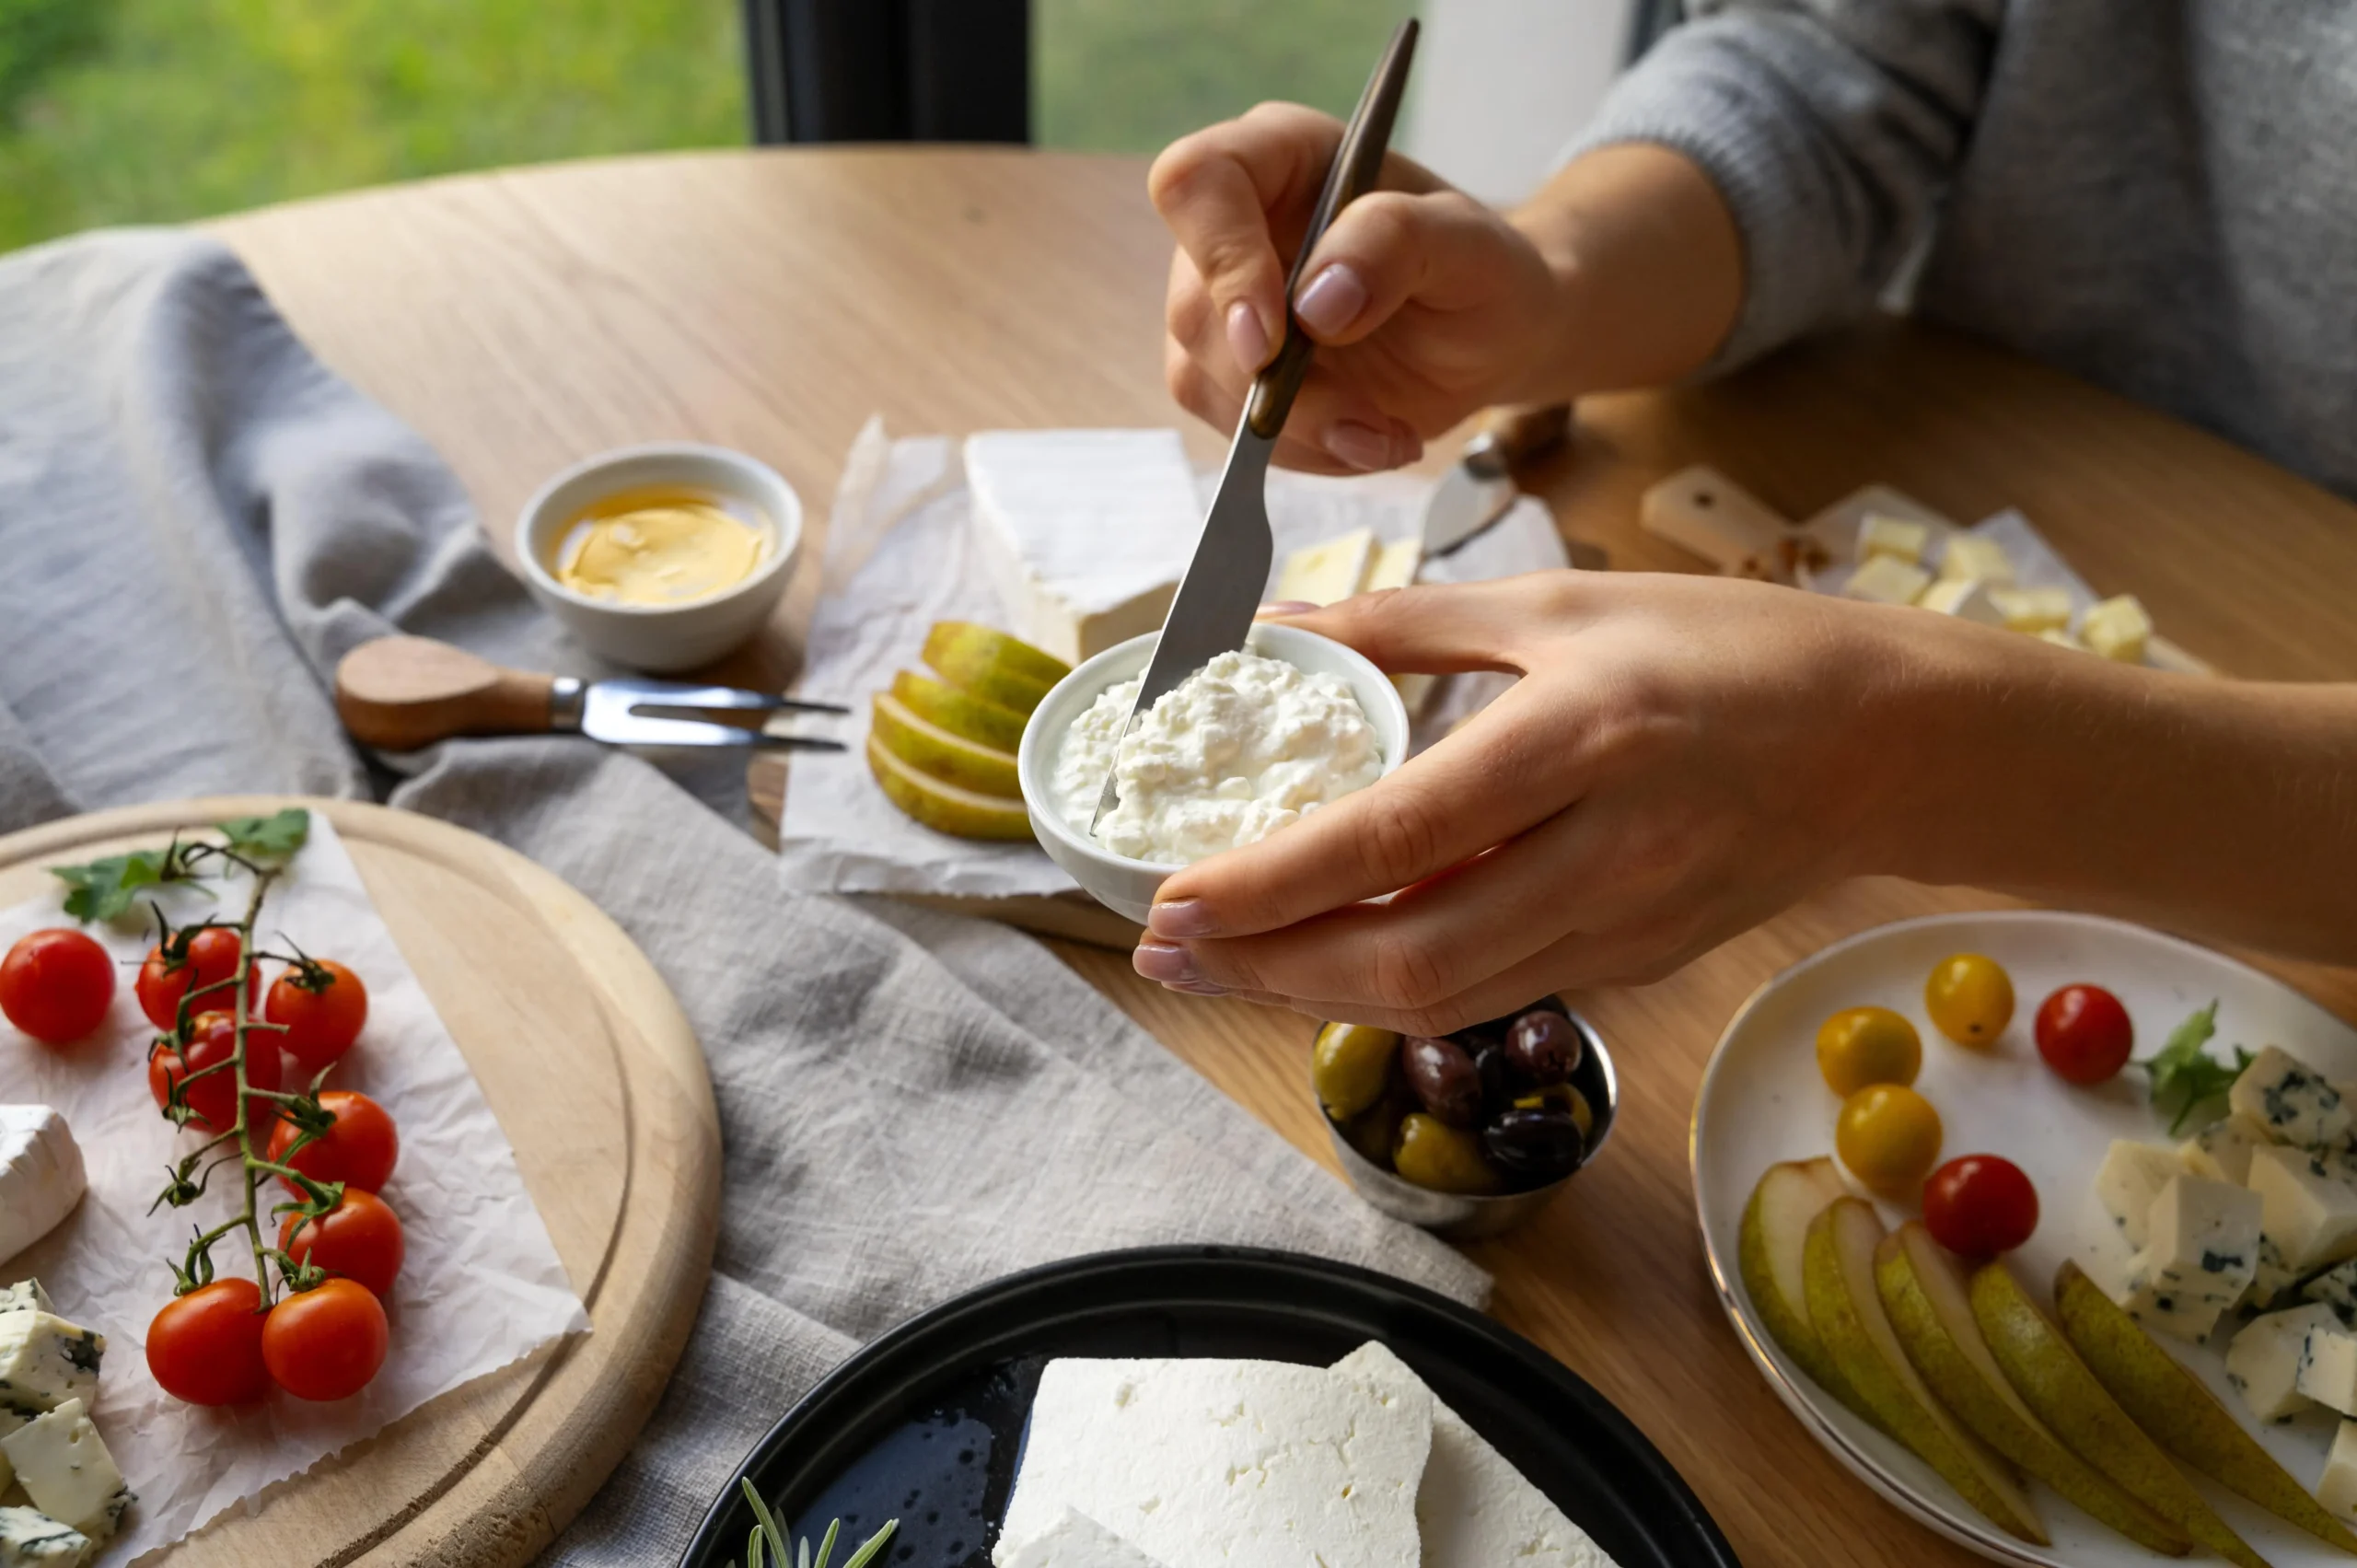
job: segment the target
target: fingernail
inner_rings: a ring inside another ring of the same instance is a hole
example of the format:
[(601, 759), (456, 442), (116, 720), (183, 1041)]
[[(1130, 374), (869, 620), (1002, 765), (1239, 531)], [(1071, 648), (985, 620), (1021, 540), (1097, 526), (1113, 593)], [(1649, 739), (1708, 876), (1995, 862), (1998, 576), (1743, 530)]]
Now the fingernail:
[(1257, 374), (1267, 361), (1270, 348), (1267, 333), (1257, 314), (1248, 303), (1239, 300), (1229, 307), (1226, 318), (1226, 326), (1232, 350), (1241, 368), (1248, 374)]
[(1200, 899), (1181, 899), (1151, 905), (1147, 924), (1152, 935), (1170, 941), (1182, 941), (1215, 937), (1220, 934), (1217, 923)]
[(1302, 322), (1315, 333), (1332, 334), (1345, 330), (1364, 308), (1369, 296), (1365, 285), (1354, 270), (1343, 263), (1334, 263), (1323, 268), (1295, 299), (1295, 313)]
[(1309, 601), (1295, 600), (1280, 600), (1262, 604), (1256, 612), (1256, 617), (1299, 615), (1313, 612), (1320, 607)]
[(1391, 438), (1384, 432), (1356, 421), (1339, 421), (1328, 429), (1324, 441), (1327, 450), (1342, 463), (1364, 472), (1394, 467)]
[(1232, 994), (1227, 988), (1214, 983), (1199, 981), (1185, 983), (1166, 983), (1165, 990), (1189, 994), (1215, 997)]
[(1188, 985), (1203, 983), (1191, 953), (1182, 946), (1146, 940), (1139, 945), (1133, 954), (1133, 970), (1142, 977), (1171, 985)]

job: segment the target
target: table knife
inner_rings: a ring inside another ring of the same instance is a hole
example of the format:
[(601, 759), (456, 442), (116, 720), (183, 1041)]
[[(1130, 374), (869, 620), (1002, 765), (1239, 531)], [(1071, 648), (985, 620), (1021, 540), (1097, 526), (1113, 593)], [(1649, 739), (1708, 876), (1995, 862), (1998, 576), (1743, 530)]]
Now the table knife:
[[(1407, 79), (1420, 25), (1411, 17), (1396, 29), (1345, 130), (1287, 281), (1285, 334), (1276, 353), (1253, 381), (1195, 552), (1172, 602), (1122, 734), (1155, 703), (1217, 654), (1243, 647), (1267, 585), (1274, 550), (1266, 508), (1266, 477), (1273, 450), (1311, 360), (1312, 343), (1293, 315), (1291, 303), (1317, 242), (1344, 206), (1376, 185)], [(1100, 795), (1090, 830), (1118, 803), (1117, 764)]]
[(421, 637), (393, 636), (364, 643), (339, 661), (334, 685), (338, 714), (354, 738), (377, 750), (406, 751), (459, 736), (574, 732), (610, 744), (650, 747), (737, 746), (840, 751), (846, 748), (837, 739), (768, 733), (761, 726), (775, 713), (849, 714), (846, 708), (732, 688), (628, 677), (589, 680), (511, 669), (447, 644)]
[(1542, 456), (1564, 445), (1570, 434), (1570, 408), (1561, 405), (1493, 411), (1482, 416), (1478, 429), (1428, 501), (1422, 523), (1422, 554), (1425, 559), (1446, 557), (1503, 519), (1520, 494), (1514, 482), (1513, 467)]

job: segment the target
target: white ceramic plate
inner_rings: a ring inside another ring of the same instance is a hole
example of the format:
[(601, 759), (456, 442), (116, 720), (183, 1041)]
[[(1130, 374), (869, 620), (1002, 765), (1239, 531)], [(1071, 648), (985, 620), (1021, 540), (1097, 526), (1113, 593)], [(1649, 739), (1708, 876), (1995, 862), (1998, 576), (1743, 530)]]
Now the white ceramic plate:
[[(1930, 1468), (1827, 1397), (1765, 1335), (1736, 1270), (1737, 1227), (1753, 1185), (1771, 1162), (1830, 1154), (1838, 1100), (1817, 1072), (1813, 1040), (1820, 1021), (1841, 1007), (1880, 1004), (1909, 1016), (1924, 1038), (1924, 1064), (1917, 1085), (1944, 1118), (1943, 1160), (1968, 1153), (1997, 1153), (2017, 1163), (2034, 1181), (2042, 1202), (2038, 1231), (2010, 1260), (2040, 1302), (2048, 1302), (2058, 1265), (2073, 1257), (2101, 1283), (2119, 1277), (2126, 1248), (2091, 1193), (2094, 1176), (2112, 1138), (2167, 1142), (2166, 1126), (2147, 1108), (2143, 1075), (2130, 1070), (2099, 1088), (2073, 1088), (2043, 1066), (2030, 1038), (2035, 1008), (2053, 989), (2077, 981), (2103, 985), (2119, 997), (2134, 1024), (2137, 1059), (2151, 1055), (2192, 1009), (2220, 1000), (2212, 1052), (2230, 1060), (2233, 1045), (2278, 1044), (2336, 1080), (2357, 1079), (2357, 1031), (2272, 978), (2211, 950), (2121, 922), (2070, 913), (2023, 911), (1932, 917), (1877, 928), (1832, 946), (1766, 983), (1731, 1020), (1704, 1074), (1694, 1110), (1690, 1152), (1703, 1242), (1718, 1293), (1737, 1333), (1783, 1401), (1834, 1456), (1901, 1509), (1953, 1539), (2000, 1562), (2096, 1568), (2169, 1562), (2103, 1528), (2042, 1486), (2032, 1485), (2054, 1544), (2043, 1550), (2012, 1539), (1970, 1508)], [(1923, 1011), (1922, 985), (1935, 961), (1959, 950), (1985, 953), (2007, 968), (2016, 990), (2015, 1017), (1991, 1051), (1968, 1051), (1939, 1036)], [(2208, 1347), (2166, 1341), (2305, 1486), (2318, 1481), (2335, 1424), (2317, 1411), (2282, 1425), (2258, 1428), (2225, 1383), (2222, 1350), (2237, 1318)], [(2315, 1539), (2204, 1481), (2203, 1491), (2257, 1551), (2278, 1564), (2348, 1561)], [(1879, 1203), (1886, 1223), (1896, 1224), (1910, 1212)]]

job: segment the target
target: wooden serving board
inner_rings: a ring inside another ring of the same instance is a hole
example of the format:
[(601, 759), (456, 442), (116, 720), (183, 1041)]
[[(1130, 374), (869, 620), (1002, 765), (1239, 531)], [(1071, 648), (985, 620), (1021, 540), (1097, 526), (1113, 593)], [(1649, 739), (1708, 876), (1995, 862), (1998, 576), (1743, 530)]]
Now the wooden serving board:
[(23, 901), (55, 885), (44, 867), (163, 842), (173, 830), (302, 804), (333, 822), (388, 928), (461, 1051), (514, 1149), (522, 1176), (595, 1328), (544, 1354), (452, 1390), (380, 1433), (146, 1561), (177, 1568), (242, 1568), (254, 1563), (513, 1568), (545, 1548), (605, 1480), (649, 1416), (691, 1329), (709, 1276), (720, 1190), (720, 1138), (704, 1055), (662, 979), (621, 930), (582, 895), (517, 854), (445, 822), (371, 805), (319, 799), (226, 797), (116, 809), (0, 837), (0, 905)]

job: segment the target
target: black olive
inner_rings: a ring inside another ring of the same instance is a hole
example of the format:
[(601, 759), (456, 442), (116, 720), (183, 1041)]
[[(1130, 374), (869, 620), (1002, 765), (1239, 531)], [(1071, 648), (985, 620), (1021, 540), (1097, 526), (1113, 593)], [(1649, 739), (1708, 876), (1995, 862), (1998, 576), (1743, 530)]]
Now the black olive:
[(1578, 1167), (1585, 1155), (1585, 1141), (1571, 1114), (1554, 1109), (1514, 1109), (1494, 1120), (1482, 1132), (1484, 1152), (1499, 1166), (1535, 1184), (1563, 1178)]
[(1523, 1089), (1503, 1046), (1491, 1045), (1473, 1051), (1473, 1062), (1480, 1080), (1485, 1114), (1494, 1114), (1507, 1109)]
[(1531, 1010), (1515, 1018), (1508, 1032), (1504, 1048), (1509, 1062), (1524, 1083), (1534, 1086), (1566, 1082), (1580, 1064), (1584, 1048), (1579, 1034), (1568, 1018), (1550, 1010)]
[(1411, 1036), (1401, 1043), (1401, 1060), (1406, 1079), (1427, 1111), (1436, 1119), (1454, 1127), (1469, 1128), (1480, 1123), (1482, 1107), (1482, 1084), (1470, 1055), (1451, 1040)]

